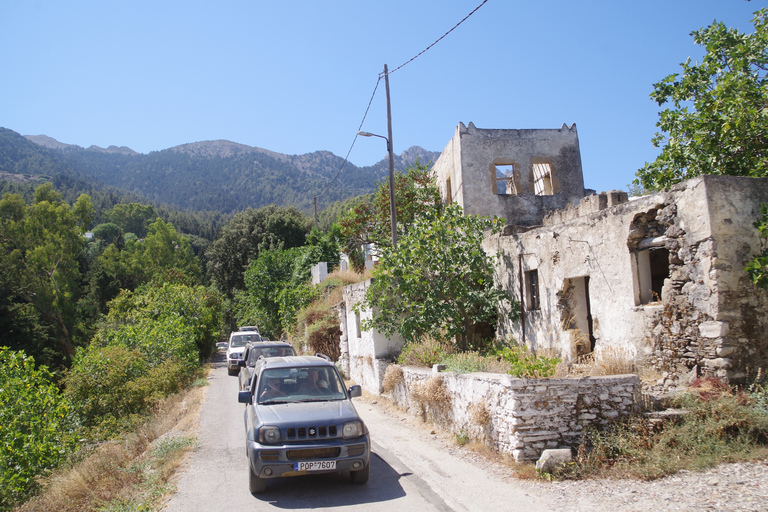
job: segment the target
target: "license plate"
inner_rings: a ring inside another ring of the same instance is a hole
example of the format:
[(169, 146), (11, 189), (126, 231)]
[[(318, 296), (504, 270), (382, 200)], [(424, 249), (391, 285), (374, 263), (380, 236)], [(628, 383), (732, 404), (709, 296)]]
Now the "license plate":
[(335, 460), (331, 461), (318, 461), (296, 462), (294, 465), (294, 470), (299, 471), (311, 471), (332, 470), (336, 468), (336, 461)]

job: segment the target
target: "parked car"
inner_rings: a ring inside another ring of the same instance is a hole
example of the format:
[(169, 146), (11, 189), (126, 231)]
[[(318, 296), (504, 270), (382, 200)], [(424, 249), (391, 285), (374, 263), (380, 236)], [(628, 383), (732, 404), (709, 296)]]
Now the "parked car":
[(238, 361), (240, 367), (239, 380), (240, 390), (245, 390), (249, 388), (251, 379), (255, 365), (260, 357), (274, 357), (295, 356), (296, 352), (293, 346), (287, 342), (271, 341), (266, 340), (259, 342), (249, 343), (244, 352), (243, 358)]
[(346, 389), (336, 366), (326, 359), (312, 356), (290, 356), (258, 359), (250, 388), (238, 393), (238, 402), (246, 404), (244, 416), (246, 447), (249, 463), (249, 491), (254, 494), (265, 491), (267, 479), (318, 473), (349, 472), (353, 483), (362, 484), (368, 482), (370, 469), (370, 442), (367, 428), (354, 407), (351, 398), (361, 396), (361, 388), (357, 384)]
[(229, 375), (236, 375), (239, 370), (239, 366), (238, 361), (242, 360), (245, 349), (249, 343), (261, 341), (261, 337), (257, 332), (249, 331), (235, 331), (230, 334), (230, 336), (227, 348), (227, 366)]

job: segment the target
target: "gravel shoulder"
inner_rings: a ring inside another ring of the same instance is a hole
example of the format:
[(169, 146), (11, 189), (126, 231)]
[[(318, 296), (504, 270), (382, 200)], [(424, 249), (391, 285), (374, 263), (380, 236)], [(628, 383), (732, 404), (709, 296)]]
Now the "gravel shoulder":
[[(519, 502), (509, 508), (498, 504), (511, 502), (500, 499), (507, 491), (494, 494), (494, 510), (557, 510), (562, 512), (613, 511), (621, 512), (699, 510), (746, 512), (768, 512), (768, 459), (760, 462), (725, 464), (704, 472), (681, 471), (677, 474), (653, 481), (614, 479), (551, 482), (519, 479), (511, 465), (501, 461), (499, 457), (464, 446), (457, 445), (451, 436), (390, 405), (387, 400), (366, 396), (356, 405), (362, 416), (373, 411), (398, 422), (423, 441), (433, 444), (432, 449), (469, 462), (497, 486), (500, 482), (515, 495), (531, 503), (531, 509)], [(454, 510), (487, 510), (481, 497), (476, 497), (470, 492), (463, 506)]]

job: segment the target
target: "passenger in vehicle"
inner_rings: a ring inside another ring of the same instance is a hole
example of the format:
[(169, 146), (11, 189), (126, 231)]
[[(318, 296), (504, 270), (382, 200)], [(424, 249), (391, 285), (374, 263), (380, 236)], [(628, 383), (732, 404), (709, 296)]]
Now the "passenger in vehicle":
[(266, 386), (262, 392), (260, 396), (261, 399), (267, 399), (277, 397), (281, 397), (286, 396), (286, 393), (281, 390), (282, 383), (282, 379), (276, 378), (268, 378), (266, 384)]

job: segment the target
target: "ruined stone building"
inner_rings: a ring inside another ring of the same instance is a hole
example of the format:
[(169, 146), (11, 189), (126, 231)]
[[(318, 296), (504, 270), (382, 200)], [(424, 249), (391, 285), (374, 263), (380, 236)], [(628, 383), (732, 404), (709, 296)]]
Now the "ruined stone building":
[(759, 216), (761, 202), (768, 203), (768, 179), (704, 175), (681, 183), (669, 190), (630, 200), (624, 191), (596, 192), (585, 190), (576, 126), (537, 130), (480, 129), (461, 124), (432, 169), (445, 202), (460, 204), (466, 213), (504, 217), (507, 224), (502, 234), (486, 237), (483, 249), (499, 257), (495, 278), (521, 306), (522, 322), (500, 321), (498, 335), (523, 342), (535, 350), (551, 349), (567, 360), (608, 350), (626, 355), (645, 367), (655, 369), (664, 388), (684, 386), (697, 376), (711, 375), (742, 382), (749, 371), (768, 368), (768, 293), (752, 285), (743, 267), (760, 251), (761, 241), (753, 223)]

